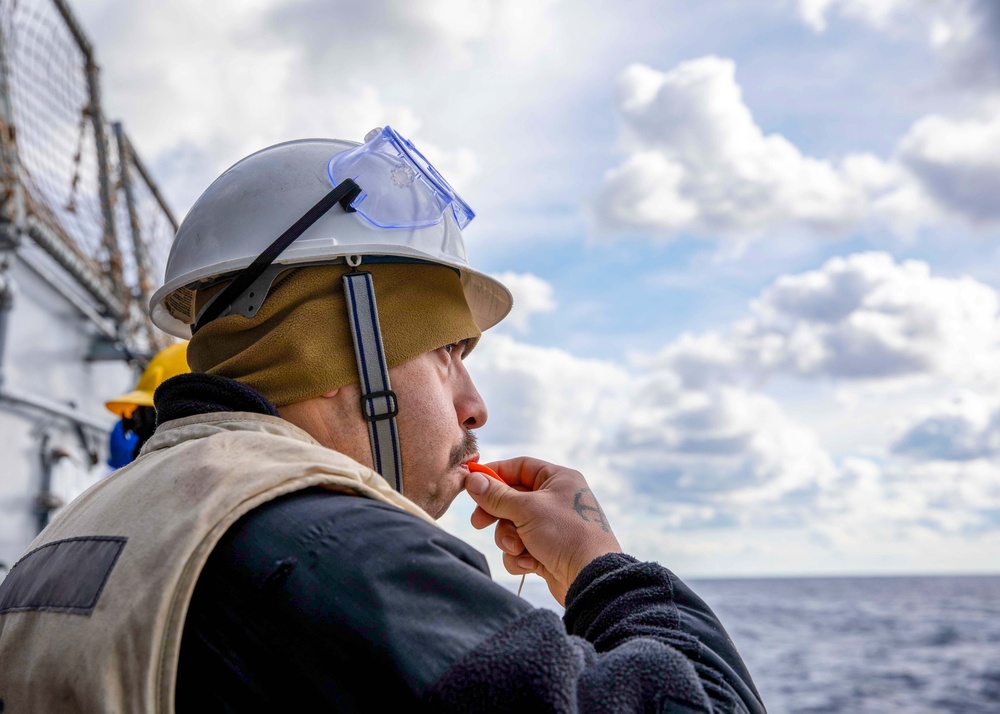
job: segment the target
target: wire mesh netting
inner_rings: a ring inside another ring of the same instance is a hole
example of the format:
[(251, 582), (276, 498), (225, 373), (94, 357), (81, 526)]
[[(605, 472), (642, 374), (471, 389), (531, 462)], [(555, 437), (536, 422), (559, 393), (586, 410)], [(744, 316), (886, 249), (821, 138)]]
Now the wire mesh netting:
[(170, 339), (152, 326), (148, 319), (147, 308), (158, 277), (164, 275), (169, 249), (177, 224), (169, 208), (138, 157), (120, 124), (114, 124), (116, 140), (114, 146), (118, 169), (115, 189), (121, 200), (116, 202), (115, 219), (121, 241), (129, 247), (122, 250), (124, 282), (131, 286), (134, 298), (129, 318), (133, 332), (145, 331), (152, 349), (161, 349)]
[(27, 214), (42, 224), (80, 259), (82, 268), (126, 309), (122, 335), (140, 349), (157, 349), (169, 339), (150, 324), (147, 313), (148, 296), (162, 272), (176, 223), (157, 188), (139, 161), (120, 125), (110, 125), (102, 114), (95, 67), (89, 44), (63, 0), (0, 0), (0, 26), (4, 77), (8, 98), (6, 119), (13, 127), (17, 169), (4, 174), (21, 185)]

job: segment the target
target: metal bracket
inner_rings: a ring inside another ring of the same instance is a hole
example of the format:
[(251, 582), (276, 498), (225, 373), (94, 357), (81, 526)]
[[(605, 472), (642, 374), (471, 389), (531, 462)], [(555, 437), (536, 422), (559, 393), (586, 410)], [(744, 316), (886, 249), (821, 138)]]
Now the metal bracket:
[[(290, 269), (290, 266), (279, 264), (271, 264), (250, 284), (246, 290), (237, 297), (219, 313), (218, 318), (232, 314), (240, 314), (248, 318), (253, 317), (262, 305), (267, 296), (274, 281), (279, 274)], [(195, 324), (199, 321), (201, 317), (226, 291), (222, 290), (213, 299), (206, 303), (196, 317)]]
[(279, 274), (290, 269), (290, 266), (279, 264), (272, 264), (239, 296), (231, 303), (226, 314), (234, 313), (249, 318), (254, 316), (261, 306), (269, 293), (272, 284)]

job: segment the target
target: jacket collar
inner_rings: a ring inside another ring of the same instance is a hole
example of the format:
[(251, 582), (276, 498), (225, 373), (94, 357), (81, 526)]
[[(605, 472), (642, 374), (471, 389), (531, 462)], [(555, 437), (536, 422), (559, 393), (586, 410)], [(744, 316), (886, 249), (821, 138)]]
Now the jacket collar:
[(230, 378), (204, 373), (186, 373), (166, 380), (155, 390), (154, 397), (158, 425), (173, 420), (201, 414), (223, 412), (248, 412), (279, 417), (277, 409), (268, 399), (250, 387)]

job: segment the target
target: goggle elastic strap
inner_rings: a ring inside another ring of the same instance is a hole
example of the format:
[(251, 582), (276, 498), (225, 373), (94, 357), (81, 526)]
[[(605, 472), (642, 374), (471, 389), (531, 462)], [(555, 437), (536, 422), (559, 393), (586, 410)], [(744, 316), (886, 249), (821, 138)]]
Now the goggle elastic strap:
[(356, 269), (343, 275), (344, 291), (354, 344), (362, 394), (361, 399), (362, 413), (368, 425), (374, 467), (399, 493), (403, 493), (402, 466), (396, 420), (398, 405), (395, 393), (391, 389), (383, 348), (371, 273)]
[(286, 248), (335, 205), (339, 203), (346, 212), (354, 212), (351, 202), (360, 194), (361, 188), (351, 179), (345, 179), (312, 207), (269, 246), (257, 256), (251, 264), (241, 271), (233, 281), (214, 299), (205, 308), (192, 327), (192, 334), (209, 322), (229, 312), (232, 305), (265, 271)]

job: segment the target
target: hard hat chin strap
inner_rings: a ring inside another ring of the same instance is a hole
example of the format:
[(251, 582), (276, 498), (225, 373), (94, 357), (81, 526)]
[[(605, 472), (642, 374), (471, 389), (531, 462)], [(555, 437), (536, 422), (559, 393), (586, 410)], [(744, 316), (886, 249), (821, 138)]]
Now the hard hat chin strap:
[(385, 359), (371, 272), (356, 270), (361, 261), (360, 256), (350, 256), (347, 262), (356, 269), (343, 275), (344, 291), (354, 344), (360, 382), (362, 414), (368, 425), (374, 467), (399, 493), (403, 493), (402, 467), (396, 418), (399, 409), (396, 394), (392, 391)]

